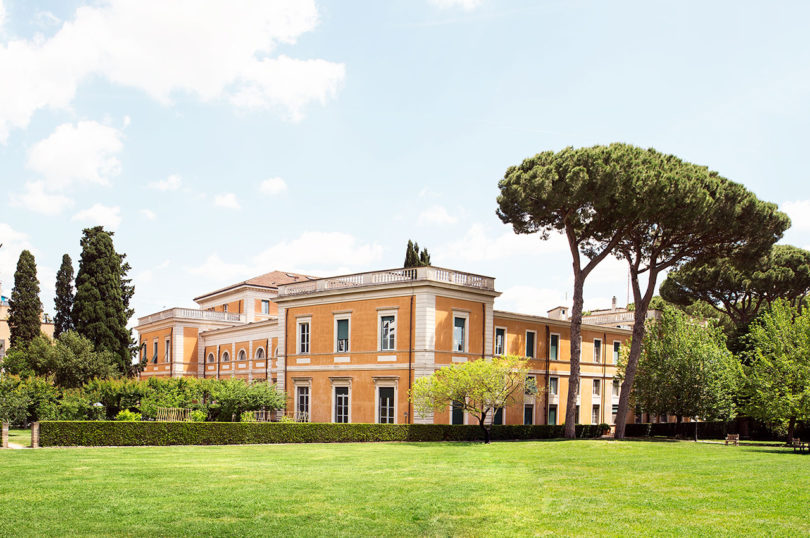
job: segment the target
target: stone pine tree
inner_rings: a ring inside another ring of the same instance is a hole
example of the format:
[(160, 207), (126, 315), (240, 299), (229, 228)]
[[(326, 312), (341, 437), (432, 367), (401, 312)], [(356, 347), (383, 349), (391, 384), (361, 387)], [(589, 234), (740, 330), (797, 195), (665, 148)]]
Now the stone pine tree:
[(8, 322), (10, 330), (10, 348), (23, 347), (40, 335), (40, 318), (42, 310), (42, 304), (38, 295), (40, 291), (35, 259), (32, 253), (27, 250), (23, 250), (19, 257), (14, 276), (14, 284), (9, 302), (9, 315)]
[(623, 438), (631, 392), (646, 328), (646, 318), (650, 302), (657, 288), (657, 278), (663, 271), (687, 262), (708, 263), (730, 253), (742, 259), (755, 259), (767, 252), (790, 224), (789, 217), (778, 211), (776, 204), (763, 202), (741, 185), (730, 181), (705, 167), (685, 162), (673, 156), (635, 148), (636, 156), (631, 163), (628, 172), (630, 196), (644, 203), (638, 203), (638, 220), (623, 236), (615, 248), (616, 254), (628, 262), (635, 307), (632, 340), (621, 390), (616, 421), (616, 438)]
[(570, 324), (571, 338), (570, 373), (565, 424), (565, 437), (575, 438), (576, 404), (580, 378), (581, 332), (584, 284), (588, 276), (616, 247), (637, 219), (639, 200), (628, 193), (627, 163), (636, 159), (636, 149), (622, 144), (584, 148), (567, 148), (558, 152), (548, 151), (526, 159), (519, 165), (510, 167), (500, 182), (497, 213), (503, 222), (512, 224), (514, 232), (524, 234), (537, 233), (545, 241), (553, 231), (565, 234), (572, 257), (574, 285)]
[(64, 254), (62, 258), (62, 262), (56, 276), (55, 299), (54, 298), (56, 312), (54, 318), (54, 337), (57, 338), (62, 334), (73, 329), (72, 312), (74, 297), (73, 281), (74, 277), (74, 272), (71, 259), (68, 254)]
[(426, 249), (420, 250), (418, 243), (415, 243), (411, 240), (409, 240), (406, 249), (405, 261), (403, 267), (407, 268), (424, 266), (428, 266), (431, 264), (430, 255)]
[(124, 257), (115, 251), (111, 233), (99, 226), (85, 229), (80, 242), (82, 249), (76, 281), (76, 292), (72, 313), (72, 319), (77, 332), (91, 341), (97, 351), (108, 351), (116, 355), (120, 372), (129, 376), (132, 372), (132, 338), (126, 326), (131, 313), (129, 302), (134, 289), (126, 278), (126, 273), (129, 267), (124, 261)]

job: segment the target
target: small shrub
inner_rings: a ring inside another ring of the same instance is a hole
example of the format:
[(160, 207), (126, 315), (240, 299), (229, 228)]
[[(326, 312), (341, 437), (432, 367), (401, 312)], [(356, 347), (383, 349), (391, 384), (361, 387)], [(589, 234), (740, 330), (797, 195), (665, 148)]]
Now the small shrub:
[(240, 422), (257, 422), (254, 413), (250, 411), (245, 411), (241, 413), (240, 418)]
[(120, 411), (115, 418), (116, 421), (121, 421), (130, 422), (141, 421), (142, 417), (140, 413), (133, 412), (125, 409)]
[(278, 422), (283, 423), (293, 423), (297, 422), (292, 418), (288, 416), (284, 415), (282, 415), (278, 421)]
[(193, 422), (204, 422), (207, 418), (207, 414), (205, 411), (197, 409), (198, 410), (192, 410), (190, 414), (190, 420)]

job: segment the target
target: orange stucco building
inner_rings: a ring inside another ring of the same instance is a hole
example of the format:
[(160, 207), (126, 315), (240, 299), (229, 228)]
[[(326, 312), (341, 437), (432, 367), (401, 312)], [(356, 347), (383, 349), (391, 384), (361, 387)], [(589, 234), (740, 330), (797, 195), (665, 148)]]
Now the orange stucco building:
[[(286, 414), (299, 420), (322, 422), (468, 423), (470, 418), (454, 408), (426, 416), (415, 416), (407, 394), (415, 378), (429, 375), (442, 366), (509, 353), (529, 357), (530, 374), (542, 390), (535, 396), (525, 396), (523, 404), (500, 411), (492, 420), (505, 424), (560, 424), (564, 421), (570, 362), (569, 324), (561, 307), (553, 310), (545, 317), (494, 310), (495, 290), (494, 278), (435, 267), (418, 267), (322, 278), (275, 271), (195, 298), (200, 309), (174, 308), (140, 318), (138, 325), (141, 358), (148, 364), (140, 376), (236, 377), (250, 381), (270, 381), (289, 394)], [(613, 423), (618, 402), (618, 385), (613, 381), (620, 347), (631, 334), (627, 329), (584, 324), (582, 334), (581, 384), (578, 401), (580, 423)]]

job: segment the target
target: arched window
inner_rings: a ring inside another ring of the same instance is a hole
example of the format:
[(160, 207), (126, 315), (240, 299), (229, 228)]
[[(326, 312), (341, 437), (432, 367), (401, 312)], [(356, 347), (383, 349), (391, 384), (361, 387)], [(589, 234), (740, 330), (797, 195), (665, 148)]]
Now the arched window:
[(278, 346), (275, 348), (274, 357), (278, 357), (278, 350), (279, 350)]
[(222, 353), (222, 362), (229, 362), (230, 358), (229, 355), (230, 354), (226, 351)]
[(147, 357), (147, 344), (144, 342), (141, 347), (140, 353), (140, 357), (141, 361), (142, 362), (146, 361)]
[(246, 360), (246, 354), (244, 350), (243, 349), (239, 351), (238, 355), (238, 359), (239, 361), (243, 361)]
[(215, 360), (213, 353), (209, 353), (207, 357), (207, 362), (209, 363), (213, 363)]
[(264, 349), (262, 348), (258, 348), (255, 353), (255, 358), (258, 359), (264, 359)]

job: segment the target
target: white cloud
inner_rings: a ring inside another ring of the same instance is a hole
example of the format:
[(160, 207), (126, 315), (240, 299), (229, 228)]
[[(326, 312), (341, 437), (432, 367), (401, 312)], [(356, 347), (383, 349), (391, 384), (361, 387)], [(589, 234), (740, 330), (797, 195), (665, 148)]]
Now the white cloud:
[(482, 4), (482, 0), (429, 0), (431, 4), (442, 9), (459, 8), (465, 11), (469, 11), (473, 10)]
[(23, 207), (34, 212), (46, 215), (56, 215), (60, 213), (65, 209), (73, 205), (73, 200), (68, 197), (61, 194), (46, 193), (44, 181), (35, 181), (33, 182), (26, 182), (23, 193), (10, 193), (10, 204), (17, 207)]
[(792, 225), (789, 231), (810, 232), (810, 200), (798, 200), (796, 201), (792, 201), (784, 202), (780, 208), (783, 212), (787, 213), (791, 220)]
[(453, 224), (457, 222), (458, 218), (450, 215), (447, 211), (445, 207), (438, 205), (434, 205), (422, 211), (418, 217), (418, 224), (423, 225), (438, 225)]
[(125, 115), (123, 119), (123, 126), (124, 128), (128, 127), (131, 123), (131, 118), (129, 115)]
[(260, 183), (259, 189), (263, 194), (273, 195), (281, 193), (287, 190), (287, 185), (285, 181), (280, 177), (273, 177), (265, 180)]
[(566, 299), (564, 293), (559, 290), (522, 285), (518, 285), (509, 288), (503, 291), (501, 296), (496, 298), (495, 305), (496, 309), (527, 314), (546, 316), (549, 309), (562, 305), (566, 305), (571, 301)]
[(173, 174), (165, 179), (148, 183), (147, 187), (151, 189), (162, 191), (176, 191), (181, 187), (182, 183), (182, 179), (179, 175)]
[(551, 254), (568, 253), (568, 247), (566, 239), (560, 234), (554, 233), (545, 241), (540, 240), (538, 234), (515, 234), (510, 230), (498, 235), (490, 235), (481, 224), (474, 224), (462, 238), (449, 244), (443, 245), (436, 249), (437, 258), (447, 259), (449, 263), (491, 261), (505, 260), (513, 256), (539, 256)]
[(110, 230), (116, 230), (122, 220), (120, 213), (120, 207), (116, 206), (107, 206), (97, 203), (89, 208), (78, 212), (73, 216), (71, 220), (81, 222), (90, 225), (101, 225)]
[(16, 265), (21, 251), (26, 249), (32, 250), (32, 246), (26, 234), (15, 230), (9, 224), (0, 222), (0, 243), (4, 244), (0, 250), (0, 284), (2, 284), (2, 295), (9, 297), (13, 286), (13, 276), (16, 269)]
[(28, 153), (27, 167), (39, 174), (49, 189), (60, 190), (68, 187), (75, 183), (80, 184), (84, 183), (105, 185), (109, 184), (109, 178), (120, 173), (121, 163), (115, 155), (122, 150), (121, 132), (114, 128), (92, 121), (81, 121), (74, 125), (69, 123), (58, 126), (51, 135), (35, 144)]
[(296, 238), (275, 244), (253, 257), (248, 262), (232, 263), (224, 261), (216, 253), (211, 255), (201, 264), (188, 269), (190, 273), (206, 277), (224, 284), (245, 279), (274, 270), (283, 270), (314, 275), (336, 275), (366, 269), (382, 260), (383, 247), (375, 243), (364, 243), (351, 235), (339, 232), (305, 232)]
[(439, 196), (439, 194), (428, 187), (423, 187), (417, 195), (421, 198), (435, 198)]
[(142, 209), (140, 212), (146, 219), (151, 220), (155, 220), (157, 217), (156, 213), (149, 209)]
[(164, 261), (152, 269), (147, 269), (140, 272), (133, 277), (135, 281), (136, 286), (140, 284), (144, 284), (151, 283), (154, 279), (155, 273), (162, 271), (169, 267), (170, 263), (169, 259)]
[(162, 3), (159, 10), (149, 3), (130, 0), (111, 0), (107, 2), (81, 7), (51, 38), (16, 39), (0, 45), (0, 69), (5, 83), (0, 86), (0, 142), (5, 142), (10, 129), (25, 127), (35, 111), (43, 108), (68, 109), (72, 104), (78, 85), (89, 76), (101, 76), (113, 83), (141, 90), (162, 103), (169, 104), (173, 95), (181, 92), (193, 95), (202, 101), (227, 100), (240, 107), (279, 109), (292, 120), (300, 120), (305, 106), (312, 102), (324, 103), (335, 95), (345, 77), (345, 64), (318, 59), (301, 60), (283, 56), (271, 57), (279, 44), (293, 45), (299, 36), (314, 29), (318, 23), (318, 13), (313, 0), (283, 0), (272, 2), (253, 0), (202, 2), (191, 0)]
[(234, 193), (225, 193), (214, 196), (214, 205), (225, 208), (232, 209), (236, 210), (241, 208), (241, 207)]

